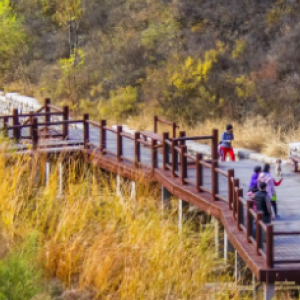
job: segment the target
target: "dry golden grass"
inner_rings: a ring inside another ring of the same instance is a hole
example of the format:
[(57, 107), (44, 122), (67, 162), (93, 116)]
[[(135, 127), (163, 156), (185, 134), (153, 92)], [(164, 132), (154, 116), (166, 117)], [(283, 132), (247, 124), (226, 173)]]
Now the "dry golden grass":
[[(64, 194), (59, 195), (58, 186), (57, 165), (53, 166), (51, 180), (47, 187), (43, 185), (44, 159), (26, 158), (9, 160), (0, 152), (0, 226), (7, 245), (13, 248), (28, 237), (34, 232), (38, 238), (38, 260), (48, 278), (58, 278), (67, 289), (94, 290), (95, 299), (230, 299), (240, 299), (236, 286), (225, 270), (220, 260), (216, 259), (213, 244), (213, 234), (211, 230), (204, 230), (200, 233), (193, 230), (191, 224), (187, 221), (181, 234), (178, 233), (176, 203), (175, 201), (168, 212), (162, 213), (157, 188), (139, 185), (136, 201), (130, 199), (129, 194), (124, 184), (125, 193), (122, 200), (111, 191), (115, 185), (113, 178), (96, 170), (90, 170), (83, 168), (79, 161), (71, 161), (65, 180)], [(208, 282), (219, 282), (221, 288), (217, 291), (205, 287)]]
[[(266, 120), (261, 117), (257, 117), (255, 118), (249, 118), (244, 122), (242, 124), (237, 122), (226, 119), (207, 120), (202, 123), (196, 123), (191, 126), (184, 123), (179, 123), (180, 129), (186, 131), (187, 135), (194, 136), (211, 134), (210, 133), (213, 128), (218, 129), (220, 135), (224, 130), (226, 125), (231, 123), (234, 127), (235, 140), (233, 146), (236, 148), (244, 148), (253, 150), (271, 156), (284, 158), (288, 158), (288, 143), (294, 142), (300, 140), (300, 130), (291, 130), (286, 132), (280, 128), (276, 129), (275, 128), (272, 122)], [(134, 118), (130, 118), (124, 123), (129, 125), (132, 128), (139, 130), (153, 130), (153, 115), (148, 113), (144, 113), (139, 116)], [(160, 132), (164, 131), (170, 131), (170, 127), (164, 126), (159, 126)]]

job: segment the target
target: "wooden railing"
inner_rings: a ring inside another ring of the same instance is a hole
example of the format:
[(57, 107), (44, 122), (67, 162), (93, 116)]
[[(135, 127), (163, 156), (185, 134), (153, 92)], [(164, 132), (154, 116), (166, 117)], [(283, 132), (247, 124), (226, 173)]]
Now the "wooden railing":
[(154, 119), (154, 132), (157, 133), (158, 133), (158, 125), (159, 123), (162, 124), (166, 125), (171, 126), (172, 130), (172, 135), (174, 139), (176, 136), (176, 131), (178, 127), (179, 129), (179, 126), (175, 123), (177, 122), (174, 122), (168, 121), (158, 117), (159, 116), (155, 116)]
[[(69, 138), (69, 124), (82, 124), (84, 150), (91, 150), (96, 154), (110, 156), (120, 162), (133, 164), (137, 168), (146, 168), (154, 171), (159, 165), (158, 149), (162, 147), (162, 167), (164, 171), (169, 171), (174, 178), (180, 178), (181, 184), (193, 186), (198, 193), (208, 193), (211, 197), (211, 201), (223, 201), (228, 203), (228, 208), (232, 213), (232, 217), (235, 221), (238, 230), (245, 233), (248, 243), (252, 243), (256, 250), (257, 254), (265, 258), (267, 267), (271, 268), (276, 264), (300, 263), (300, 260), (279, 260), (274, 258), (274, 240), (276, 236), (300, 235), (300, 231), (274, 231), (274, 224), (264, 224), (262, 212), (255, 212), (252, 200), (244, 201), (243, 190), (239, 186), (239, 179), (235, 178), (234, 169), (225, 171), (218, 167), (218, 131), (214, 129), (210, 135), (187, 137), (185, 132), (181, 131), (176, 138), (176, 123), (165, 121), (165, 124), (172, 125), (173, 131), (173, 139), (167, 131), (162, 134), (162, 140), (158, 141), (151, 134), (136, 132), (132, 134), (124, 132), (122, 126), (118, 126), (114, 129), (108, 126), (105, 119), (99, 122), (91, 121), (88, 114), (84, 114), (82, 120), (73, 120), (69, 118), (69, 109), (66, 105), (62, 109), (51, 104), (50, 99), (45, 99), (44, 106), (35, 112), (20, 114), (14, 108), (12, 115), (0, 116), (3, 126), (2, 130), (6, 132), (13, 130), (11, 137), (17, 141), (21, 139), (31, 139), (33, 150), (43, 146), (39, 145), (40, 129), (48, 130), (52, 126), (62, 126), (61, 132), (55, 134), (51, 133), (50, 136), (60, 137), (65, 140)], [(188, 152), (186, 141), (204, 141), (211, 141), (211, 159), (206, 161), (201, 153), (191, 156)], [(124, 144), (124, 138), (133, 142), (133, 155), (126, 156)], [(150, 160), (148, 164), (141, 161), (142, 146), (150, 149)], [(223, 177), (227, 182), (227, 196), (222, 196), (219, 190), (220, 185), (219, 181)], [(108, 149), (108, 133), (112, 134), (115, 138), (116, 147), (114, 152)], [(95, 144), (91, 142), (91, 126), (99, 131), (99, 142)], [(210, 172), (211, 182), (210, 187), (204, 186), (204, 170)], [(192, 180), (188, 175), (189, 165), (193, 165), (195, 176)], [(24, 128), (29, 128), (29, 136), (24, 136), (20, 131)], [(61, 121), (51, 121), (51, 116), (61, 116)], [(157, 132), (157, 122), (163, 121), (155, 116), (155, 128)], [(38, 121), (43, 116), (43, 122)], [(8, 123), (12, 120), (12, 125)], [(22, 118), (26, 121), (21, 122)]]

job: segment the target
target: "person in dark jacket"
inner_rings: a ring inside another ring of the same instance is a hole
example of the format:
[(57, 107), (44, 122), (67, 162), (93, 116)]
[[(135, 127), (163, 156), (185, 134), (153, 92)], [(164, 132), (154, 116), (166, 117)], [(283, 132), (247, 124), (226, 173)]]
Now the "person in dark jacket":
[(264, 182), (260, 182), (259, 185), (260, 190), (256, 193), (255, 194), (253, 197), (256, 203), (257, 211), (259, 212), (263, 212), (263, 222), (266, 224), (270, 224), (271, 222), (272, 215), (271, 204), (271, 200), (266, 190), (267, 186), (268, 185)]
[(229, 154), (232, 161), (235, 161), (235, 155), (231, 144), (234, 139), (233, 130), (233, 126), (229, 124), (229, 125), (226, 126), (226, 131), (223, 132), (221, 136), (220, 150), (221, 160), (224, 161), (225, 161), (227, 154)]

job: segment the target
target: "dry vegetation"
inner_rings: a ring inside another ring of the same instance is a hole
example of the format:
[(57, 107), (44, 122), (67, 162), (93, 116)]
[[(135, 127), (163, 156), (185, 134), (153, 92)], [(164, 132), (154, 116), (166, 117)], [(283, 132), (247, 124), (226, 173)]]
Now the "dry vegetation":
[(300, 16), (300, 1), (268, 0), (261, 1), (231, 0), (208, 1), (198, 0), (126, 0), (42, 0), (0, 0), (0, 22), (5, 25), (0, 28), (0, 89), (7, 91), (19, 91), (28, 96), (32, 95), (40, 99), (49, 97), (58, 104), (67, 104), (79, 114), (89, 111), (93, 119), (116, 119), (119, 123), (144, 114), (149, 115), (156, 114), (186, 124), (197, 132), (217, 126), (223, 128), (229, 119), (236, 127), (236, 146), (248, 147), (275, 156), (285, 156), (288, 142), (300, 139), (298, 131), (300, 118), (299, 92), (300, 84), (300, 59), (298, 43)]
[[(49, 184), (45, 188), (42, 167), (46, 161), (31, 159), (7, 159), (2, 151), (0, 155), (0, 217), (2, 262), (0, 264), (0, 283), (5, 274), (5, 284), (0, 285), (0, 295), (6, 299), (31, 299), (34, 294), (38, 294), (37, 299), (189, 299), (240, 299), (237, 289), (230, 276), (214, 254), (212, 232), (208, 229), (196, 232), (188, 220), (183, 229), (182, 233), (178, 235), (176, 204), (167, 213), (162, 215), (158, 194), (155, 187), (139, 186), (136, 201), (131, 200), (126, 191), (122, 200), (112, 192), (113, 179), (105, 174), (83, 168), (78, 161), (71, 161), (65, 180), (65, 189), (63, 195), (58, 195), (58, 177), (55, 169)], [(208, 289), (206, 283), (216, 282), (220, 284), (218, 290)], [(12, 287), (21, 281), (26, 283), (17, 290)], [(20, 296), (25, 291), (30, 291), (24, 296)]]
[[(213, 128), (217, 128), (220, 134), (223, 132), (227, 124), (232, 124), (234, 128), (235, 139), (233, 147), (238, 148), (244, 148), (254, 150), (270, 156), (287, 159), (288, 155), (288, 143), (294, 142), (300, 140), (300, 131), (296, 127), (287, 131), (281, 128), (280, 126), (276, 128), (269, 122), (261, 117), (257, 117), (255, 118), (248, 118), (243, 122), (239, 122), (228, 119), (221, 119), (207, 120), (201, 123), (196, 122), (191, 126), (183, 121), (178, 123), (180, 127), (179, 130), (184, 130), (188, 135), (192, 136), (205, 135), (209, 134)], [(133, 117), (125, 120), (123, 124), (126, 124), (131, 128), (139, 130), (153, 130), (153, 115), (144, 113), (137, 117)], [(170, 132), (170, 127), (163, 126), (159, 126), (159, 131), (161, 132), (165, 131)]]
[(0, 0), (0, 20), (5, 26), (0, 27), (0, 88), (12, 91), (20, 90), (27, 95), (33, 95), (39, 98), (50, 97), (58, 103), (67, 103), (80, 113), (90, 107), (96, 119), (103, 118), (117, 118), (121, 120), (138, 115), (144, 110), (185, 122), (191, 125), (207, 120), (226, 119), (243, 123), (249, 118), (263, 117), (276, 130), (292, 130), (298, 127), (300, 119), (299, 91), (300, 83), (299, 27), (300, 17), (300, 1), (288, 0), (231, 0), (208, 1), (198, 0), (126, 0), (42, 0)]

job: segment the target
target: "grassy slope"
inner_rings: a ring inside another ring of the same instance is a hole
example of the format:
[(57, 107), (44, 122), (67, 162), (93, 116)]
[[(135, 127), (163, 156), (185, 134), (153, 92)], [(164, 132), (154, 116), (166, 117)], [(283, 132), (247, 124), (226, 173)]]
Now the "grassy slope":
[[(200, 234), (194, 231), (191, 224), (186, 224), (181, 235), (179, 235), (176, 222), (177, 216), (176, 201), (168, 214), (161, 214), (158, 193), (154, 187), (139, 187), (137, 201), (132, 201), (126, 191), (122, 201), (112, 193), (113, 181), (108, 177), (95, 171), (94, 176), (88, 171), (81, 171), (80, 177), (75, 176), (74, 167), (79, 165), (73, 161), (70, 168), (70, 172), (66, 178), (66, 188), (63, 196), (57, 197), (57, 173), (54, 169), (49, 187), (37, 186), (36, 179), (37, 166), (34, 160), (5, 162), (2, 152), (0, 159), (0, 226), (7, 245), (18, 265), (30, 265), (32, 272), (28, 273), (30, 284), (37, 282), (32, 287), (32, 291), (37, 289), (41, 278), (36, 276), (40, 273), (49, 280), (57, 278), (66, 289), (72, 289), (74, 293), (85, 295), (87, 299), (141, 299), (240, 299), (235, 285), (226, 283), (232, 279), (226, 272), (220, 271), (220, 261), (214, 256), (212, 232), (205, 230)], [(225, 283), (219, 291), (207, 290), (204, 284), (217, 281)], [(6, 272), (10, 259), (8, 254), (0, 267), (0, 282), (2, 272)], [(17, 273), (12, 275), (12, 282), (20, 280), (22, 268)], [(30, 299), (30, 297), (14, 297), (10, 296), (6, 299)], [(21, 256), (28, 250), (31, 256)], [(49, 292), (48, 283), (44, 289)], [(0, 285), (0, 292), (5, 289)]]

